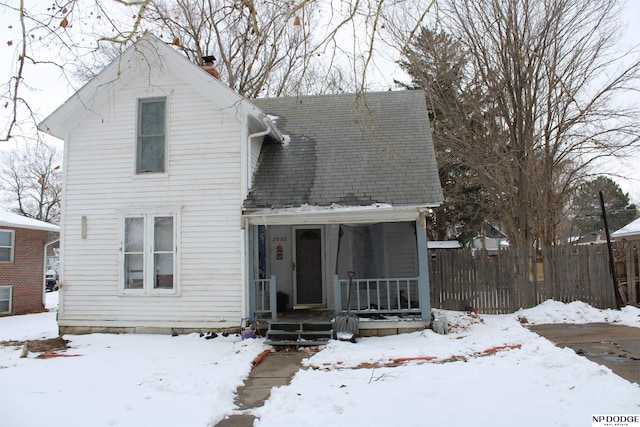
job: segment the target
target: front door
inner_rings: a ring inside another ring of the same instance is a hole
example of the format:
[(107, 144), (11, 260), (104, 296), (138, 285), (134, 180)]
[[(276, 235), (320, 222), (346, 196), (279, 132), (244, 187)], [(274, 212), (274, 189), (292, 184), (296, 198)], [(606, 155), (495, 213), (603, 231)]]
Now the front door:
[(294, 295), (295, 301), (294, 308), (310, 308), (322, 306), (324, 302), (323, 293), (323, 279), (322, 256), (323, 252), (322, 243), (322, 228), (318, 227), (306, 227), (304, 228), (294, 228), (295, 239), (294, 280)]

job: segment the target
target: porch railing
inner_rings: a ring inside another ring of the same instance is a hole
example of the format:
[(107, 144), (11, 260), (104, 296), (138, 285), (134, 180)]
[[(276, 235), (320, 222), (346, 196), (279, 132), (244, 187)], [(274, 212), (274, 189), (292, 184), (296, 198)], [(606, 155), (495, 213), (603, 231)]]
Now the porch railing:
[[(419, 299), (418, 276), (409, 278), (387, 278), (365, 279), (353, 279), (351, 285), (350, 311), (355, 313), (368, 314), (421, 314)], [(339, 279), (337, 274), (334, 278), (334, 292), (336, 312), (347, 310), (349, 279)]]
[(262, 317), (266, 314), (270, 314), (272, 319), (277, 319), (277, 295), (276, 276), (272, 276), (268, 279), (257, 279), (253, 280), (254, 304), (254, 313), (256, 317)]

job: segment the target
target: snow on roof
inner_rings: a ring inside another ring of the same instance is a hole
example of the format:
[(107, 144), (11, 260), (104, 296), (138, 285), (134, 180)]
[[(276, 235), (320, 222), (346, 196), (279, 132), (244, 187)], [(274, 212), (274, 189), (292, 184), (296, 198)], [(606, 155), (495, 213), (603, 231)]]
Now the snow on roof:
[(429, 249), (457, 249), (462, 247), (462, 246), (460, 242), (456, 240), (451, 240), (453, 241), (429, 241), (428, 240), (427, 245)]
[(620, 229), (612, 233), (610, 237), (617, 238), (621, 238), (628, 237), (634, 235), (640, 235), (640, 217)]
[(20, 228), (39, 230), (58, 232), (60, 231), (60, 226), (41, 221), (26, 217), (16, 214), (0, 210), (0, 226)]

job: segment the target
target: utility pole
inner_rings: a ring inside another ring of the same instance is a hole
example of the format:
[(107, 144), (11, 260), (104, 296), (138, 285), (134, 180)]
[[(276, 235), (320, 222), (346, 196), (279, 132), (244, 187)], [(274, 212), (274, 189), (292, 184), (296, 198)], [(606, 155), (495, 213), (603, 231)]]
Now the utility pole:
[(612, 277), (617, 308), (620, 309), (623, 303), (620, 292), (618, 286), (617, 277), (615, 269), (615, 262), (612, 249), (609, 230), (605, 208), (603, 192), (599, 191), (600, 204), (601, 206), (603, 223), (604, 223), (606, 237), (609, 256), (609, 261), (610, 273)]

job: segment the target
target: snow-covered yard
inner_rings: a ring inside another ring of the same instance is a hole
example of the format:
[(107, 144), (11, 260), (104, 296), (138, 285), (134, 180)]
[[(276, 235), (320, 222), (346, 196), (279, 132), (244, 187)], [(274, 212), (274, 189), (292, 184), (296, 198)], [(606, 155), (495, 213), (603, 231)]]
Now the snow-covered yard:
[[(526, 317), (529, 323), (567, 323), (612, 322), (640, 328), (640, 309), (627, 307), (620, 311), (596, 309), (579, 302), (569, 304), (547, 301), (540, 306), (511, 315), (470, 315), (466, 313), (445, 312), (451, 326), (449, 335), (438, 335), (429, 330), (397, 336), (361, 339), (355, 344), (335, 341), (303, 362), (309, 368), (298, 372), (289, 386), (274, 389), (265, 406), (252, 410), (257, 417), (256, 426), (492, 426), (590, 426), (592, 414), (640, 414), (640, 387), (614, 374), (608, 369), (579, 356), (569, 349), (561, 349), (523, 327), (518, 318)], [(266, 348), (262, 339), (243, 340), (235, 336), (206, 339), (196, 334), (175, 337), (154, 335), (92, 335), (64, 336), (70, 342), (65, 354), (78, 356), (37, 359), (37, 352), (20, 359), (23, 346), (0, 346), (0, 425), (4, 427), (28, 426), (212, 426), (234, 410), (234, 392), (250, 372), (252, 360)], [(56, 337), (55, 313), (57, 292), (47, 296), (49, 313), (0, 318), (0, 340), (27, 340)]]

